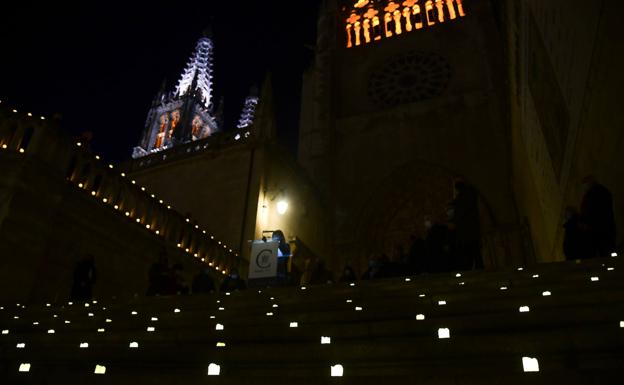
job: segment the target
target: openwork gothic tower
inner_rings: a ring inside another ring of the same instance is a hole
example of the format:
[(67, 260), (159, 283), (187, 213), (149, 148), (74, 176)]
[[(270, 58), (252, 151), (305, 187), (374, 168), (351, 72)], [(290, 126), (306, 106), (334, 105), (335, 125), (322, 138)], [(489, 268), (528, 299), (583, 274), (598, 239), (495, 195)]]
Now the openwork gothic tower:
[(164, 85), (154, 99), (148, 115), (143, 136), (139, 145), (133, 150), (133, 159), (169, 148), (176, 145), (205, 138), (219, 130), (212, 102), (212, 94), (213, 88), (212, 77), (213, 41), (207, 37), (202, 37), (197, 43), (195, 50), (185, 68), (174, 92), (168, 92)]

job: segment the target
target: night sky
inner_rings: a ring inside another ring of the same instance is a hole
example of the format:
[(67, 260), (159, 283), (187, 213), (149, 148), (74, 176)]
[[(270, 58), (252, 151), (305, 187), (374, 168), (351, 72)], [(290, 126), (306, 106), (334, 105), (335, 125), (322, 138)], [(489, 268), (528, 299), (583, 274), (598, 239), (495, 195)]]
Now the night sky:
[(244, 98), (252, 84), (260, 85), (268, 70), (272, 74), (279, 136), (282, 142), (292, 147), (296, 146), (302, 69), (311, 64), (318, 5), (316, 0), (298, 0), (295, 5), (282, 10), (286, 2), (276, 1), (235, 1), (167, 2), (167, 5), (139, 6), (127, 1), (126, 5), (107, 2), (98, 4), (84, 3), (63, 9), (54, 1), (38, 7), (23, 5), (4, 11), (0, 27), (0, 42), (3, 52), (0, 61), (0, 99), (9, 107), (44, 115), (61, 114), (63, 127), (73, 133), (93, 132), (93, 148), (111, 162), (130, 158), (131, 148), (137, 144), (152, 100), (163, 80), (167, 79), (169, 89), (173, 89), (202, 32), (211, 24), (215, 40), (214, 59), (215, 105), (222, 95), (225, 99), (225, 130), (234, 128)]

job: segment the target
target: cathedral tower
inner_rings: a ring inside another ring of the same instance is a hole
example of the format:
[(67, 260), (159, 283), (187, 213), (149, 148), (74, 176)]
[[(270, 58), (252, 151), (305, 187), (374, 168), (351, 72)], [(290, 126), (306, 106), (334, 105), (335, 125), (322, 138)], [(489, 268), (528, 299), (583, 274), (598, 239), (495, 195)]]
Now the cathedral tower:
[(148, 115), (143, 135), (139, 146), (135, 147), (133, 153), (133, 158), (137, 158), (181, 144), (207, 137), (219, 130), (215, 117), (212, 99), (213, 84), (212, 77), (213, 43), (209, 37), (202, 37), (199, 41), (184, 70), (174, 92), (168, 92), (164, 84), (154, 99)]

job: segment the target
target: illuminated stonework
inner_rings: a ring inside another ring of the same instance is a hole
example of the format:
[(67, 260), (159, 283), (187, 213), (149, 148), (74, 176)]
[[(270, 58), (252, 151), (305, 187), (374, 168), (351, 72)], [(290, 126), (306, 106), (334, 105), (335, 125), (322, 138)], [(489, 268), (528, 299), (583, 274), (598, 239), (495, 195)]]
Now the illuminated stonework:
[(457, 19), (466, 16), (463, 0), (407, 0), (403, 1), (383, 0), (358, 0), (350, 7), (343, 7), (345, 26), (346, 40), (345, 44), (347, 48), (363, 45), (386, 38), (433, 26), (437, 24)]
[[(217, 132), (222, 130), (221, 118), (223, 114), (223, 105), (222, 100), (217, 107), (212, 103), (213, 81), (212, 71), (213, 49), (213, 41), (208, 37), (202, 37), (198, 42), (195, 50), (191, 56), (174, 91), (169, 91), (164, 83), (155, 97), (149, 110), (142, 138), (138, 146), (133, 149), (132, 158), (138, 158), (165, 150), (181, 144), (204, 139)], [(256, 108), (259, 101), (257, 88), (252, 88), (250, 95), (246, 98), (237, 128), (245, 128), (253, 124)], [(245, 138), (250, 135), (247, 131)]]
[(170, 148), (176, 145), (206, 138), (219, 129), (211, 100), (212, 96), (212, 58), (213, 42), (207, 37), (201, 37), (176, 87), (175, 91), (169, 92), (164, 84), (154, 99), (146, 121), (144, 132), (139, 146), (135, 147), (132, 156), (137, 158)]

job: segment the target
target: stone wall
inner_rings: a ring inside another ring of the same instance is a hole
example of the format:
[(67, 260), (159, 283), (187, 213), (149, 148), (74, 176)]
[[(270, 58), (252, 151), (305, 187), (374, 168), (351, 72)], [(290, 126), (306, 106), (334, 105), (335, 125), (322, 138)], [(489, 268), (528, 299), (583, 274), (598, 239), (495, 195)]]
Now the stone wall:
[(580, 182), (584, 176), (592, 174), (613, 193), (619, 242), (623, 240), (622, 226), (624, 222), (622, 173), (615, 165), (622, 163), (622, 118), (617, 115), (618, 105), (617, 96), (622, 84), (619, 71), (624, 59), (617, 46), (618, 6), (616, 2), (602, 1), (589, 3), (581, 1), (507, 1), (505, 15), (507, 27), (510, 92), (514, 186), (520, 211), (527, 217), (539, 261), (563, 260), (562, 243), (563, 210), (569, 205), (578, 207), (582, 196)]
[(207, 242), (200, 242), (195, 232), (179, 213), (169, 209), (122, 175), (113, 165), (108, 165), (88, 149), (86, 144), (79, 145), (58, 128), (58, 122), (39, 121), (0, 109), (0, 169), (3, 176), (0, 181), (0, 279), (3, 283), (0, 301), (26, 301), (35, 302), (67, 299), (70, 291), (73, 270), (76, 262), (87, 254), (95, 255), (98, 279), (93, 292), (98, 298), (142, 296), (147, 288), (147, 271), (163, 249), (167, 251), (170, 264), (180, 262), (184, 264), (188, 280), (204, 264), (192, 254), (198, 253), (215, 267), (228, 268), (231, 258)]

